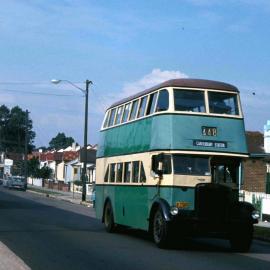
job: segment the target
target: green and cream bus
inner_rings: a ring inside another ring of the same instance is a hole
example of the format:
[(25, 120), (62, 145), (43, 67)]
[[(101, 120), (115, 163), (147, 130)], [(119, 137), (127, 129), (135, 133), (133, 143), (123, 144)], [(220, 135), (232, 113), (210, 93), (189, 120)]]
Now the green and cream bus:
[(253, 232), (253, 224), (257, 222), (258, 214), (252, 205), (239, 201), (238, 193), (242, 178), (241, 163), (244, 158), (248, 157), (243, 116), (238, 89), (232, 85), (221, 82), (197, 79), (176, 79), (170, 80), (113, 104), (107, 109), (100, 133), (100, 141), (97, 154), (96, 175), (96, 215), (103, 221), (108, 232), (112, 232), (118, 224), (148, 231), (152, 234), (155, 243), (160, 247), (168, 246), (175, 233), (186, 235), (212, 235), (229, 239), (233, 249), (247, 251), (251, 244)]

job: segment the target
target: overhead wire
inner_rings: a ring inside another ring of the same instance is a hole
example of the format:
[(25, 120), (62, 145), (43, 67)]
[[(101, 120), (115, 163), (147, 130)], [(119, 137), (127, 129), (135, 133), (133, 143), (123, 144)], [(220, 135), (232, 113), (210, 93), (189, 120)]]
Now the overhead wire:
[(26, 91), (22, 90), (8, 89), (1, 89), (0, 87), (0, 91), (9, 92), (13, 92), (25, 94), (30, 94), (44, 96), (57, 96), (72, 97), (77, 96), (79, 97), (83, 97), (83, 95), (73, 94), (74, 95), (68, 94), (63, 94), (47, 93), (42, 92)]

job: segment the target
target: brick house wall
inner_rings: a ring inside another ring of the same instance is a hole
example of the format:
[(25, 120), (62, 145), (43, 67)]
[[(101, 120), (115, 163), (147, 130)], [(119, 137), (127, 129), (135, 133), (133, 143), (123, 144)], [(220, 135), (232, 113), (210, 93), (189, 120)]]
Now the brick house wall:
[(260, 158), (250, 158), (243, 162), (243, 177), (244, 181), (242, 189), (247, 191), (254, 192), (263, 192), (263, 194), (266, 190), (266, 182), (267, 166), (266, 168), (267, 163), (264, 159)]

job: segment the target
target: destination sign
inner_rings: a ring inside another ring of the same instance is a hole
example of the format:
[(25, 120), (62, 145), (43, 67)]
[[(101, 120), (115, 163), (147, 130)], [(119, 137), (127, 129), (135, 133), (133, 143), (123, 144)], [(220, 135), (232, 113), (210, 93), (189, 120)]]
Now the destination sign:
[(199, 147), (206, 147), (223, 148), (227, 148), (227, 142), (218, 141), (214, 141), (198, 140), (193, 140), (193, 145)]
[(202, 135), (205, 136), (217, 136), (217, 129), (216, 127), (212, 127), (202, 126)]

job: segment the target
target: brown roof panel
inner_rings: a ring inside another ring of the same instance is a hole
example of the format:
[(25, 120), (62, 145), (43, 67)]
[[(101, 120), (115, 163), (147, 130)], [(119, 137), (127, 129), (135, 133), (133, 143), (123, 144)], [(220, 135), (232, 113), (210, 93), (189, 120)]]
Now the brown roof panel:
[(157, 85), (138, 93), (134, 95), (130, 96), (112, 104), (109, 108), (109, 109), (116, 106), (134, 99), (164, 87), (179, 87), (198, 88), (207, 89), (222, 90), (239, 93), (238, 92), (240, 91), (234, 86), (223, 82), (208, 80), (200, 79), (194, 79), (188, 78), (190, 79), (175, 79), (169, 80)]

